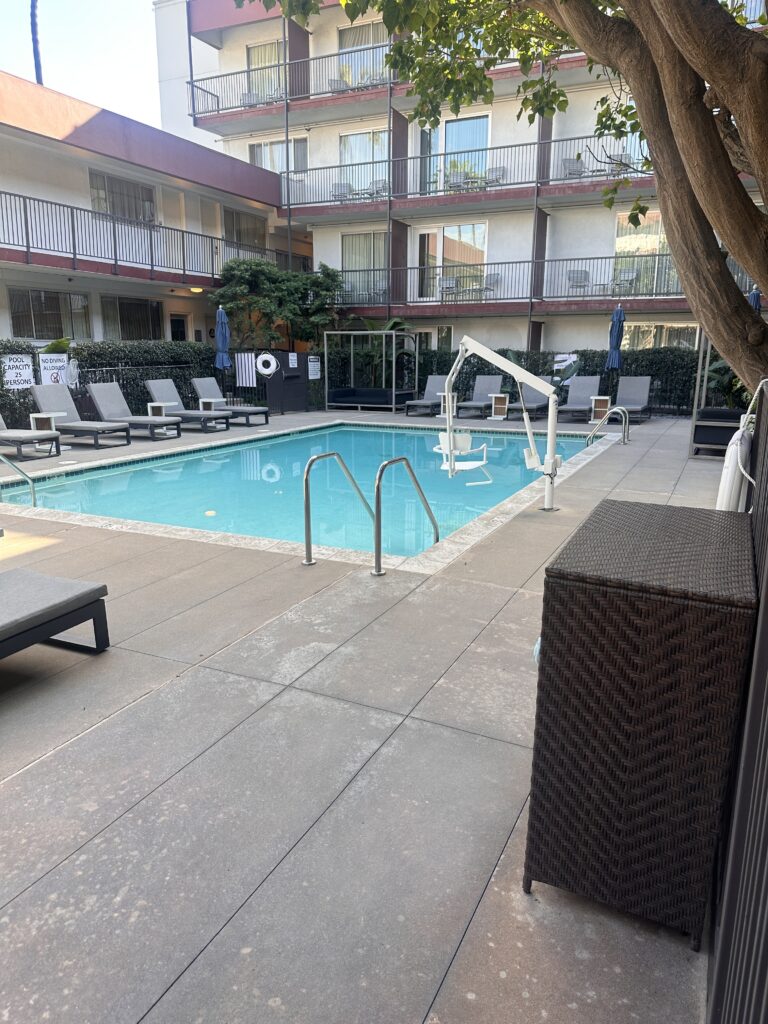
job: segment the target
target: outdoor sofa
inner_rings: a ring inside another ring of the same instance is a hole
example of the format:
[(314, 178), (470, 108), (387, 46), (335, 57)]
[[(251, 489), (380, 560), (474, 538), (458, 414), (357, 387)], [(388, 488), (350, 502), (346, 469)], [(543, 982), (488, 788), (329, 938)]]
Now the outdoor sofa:
[[(45, 643), (90, 653), (100, 653), (110, 645), (104, 598), (107, 593), (106, 585), (83, 581), (54, 577), (26, 569), (12, 569), (0, 574), (0, 658), (4, 658), (37, 643)], [(93, 622), (94, 642), (92, 646), (58, 638), (58, 634), (87, 621)]]
[[(540, 413), (545, 413), (548, 408), (548, 396), (537, 390), (530, 385), (524, 383), (519, 386), (523, 400), (509, 404), (507, 416), (511, 413), (523, 413), (523, 405), (531, 418), (536, 419)], [(551, 384), (551, 376), (538, 376), (539, 380), (546, 384)]]
[(269, 423), (269, 408), (262, 406), (243, 405), (239, 406), (227, 404), (219, 385), (214, 376), (205, 378), (192, 378), (192, 384), (200, 400), (204, 399), (216, 402), (218, 410), (230, 413), (233, 420), (244, 418), (247, 426), (251, 425), (250, 416), (263, 416), (265, 425)]
[(230, 430), (231, 413), (218, 410), (211, 412), (185, 409), (177, 390), (175, 383), (170, 379), (157, 379), (144, 381), (154, 403), (166, 405), (166, 414), (179, 418), (182, 425), (191, 424), (199, 425), (202, 431), (206, 432), (218, 430), (217, 423), (223, 423), (226, 430)]
[[(110, 382), (107, 383), (88, 383), (87, 388), (98, 414), (108, 420), (112, 418), (126, 422), (131, 428), (148, 430), (151, 440), (171, 436), (170, 431), (175, 431), (175, 436), (180, 437), (181, 419), (177, 416), (149, 416), (132, 414), (118, 383)], [(156, 434), (158, 429), (162, 430), (161, 435)]]
[(391, 408), (394, 403), (397, 408), (404, 406), (406, 402), (414, 399), (414, 390), (395, 390), (394, 395), (391, 388), (331, 388), (328, 393), (327, 406), (340, 406), (360, 409), (364, 407), (376, 407)]
[(436, 415), (441, 409), (441, 395), (445, 390), (446, 375), (429, 375), (426, 384), (423, 398), (410, 400), (405, 403), (405, 411), (406, 417), (412, 411), (424, 413), (428, 415)]
[(502, 375), (478, 375), (475, 381), (471, 400), (462, 401), (457, 404), (457, 418), (461, 417), (462, 411), (471, 415), (484, 416), (486, 412), (490, 412), (492, 401), (489, 395), (501, 393)]
[(129, 424), (124, 421), (85, 421), (81, 419), (67, 385), (59, 383), (57, 384), (32, 385), (33, 398), (40, 412), (50, 414), (61, 413), (65, 418), (56, 420), (56, 429), (58, 433), (80, 437), (91, 437), (95, 447), (99, 449), (102, 438), (117, 434), (123, 434), (125, 438), (124, 443), (129, 446), (131, 441)]
[(576, 376), (571, 377), (567, 389), (567, 398), (565, 403), (559, 407), (559, 412), (570, 414), (572, 418), (581, 417), (589, 419), (592, 409), (592, 397), (599, 395), (600, 381), (600, 375), (588, 376)]
[(0, 445), (15, 447), (17, 457), (21, 459), (29, 457), (23, 454), (22, 448), (31, 444), (49, 444), (49, 454), (60, 455), (60, 435), (58, 431), (54, 430), (15, 429), (7, 428), (1, 415), (0, 417)]

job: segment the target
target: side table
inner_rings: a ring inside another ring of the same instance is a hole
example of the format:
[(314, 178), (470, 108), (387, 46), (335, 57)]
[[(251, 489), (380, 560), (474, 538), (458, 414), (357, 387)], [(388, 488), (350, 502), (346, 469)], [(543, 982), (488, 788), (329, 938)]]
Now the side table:
[[(32, 430), (56, 431), (55, 419), (67, 416), (67, 412), (39, 412), (30, 414), (30, 425)], [(43, 442), (34, 445), (34, 450), (42, 452), (49, 449), (50, 445)], [(71, 450), (71, 446), (60, 444), (60, 451), (67, 451)]]
[(507, 418), (509, 402), (509, 394), (490, 394), (491, 404), (491, 413), (487, 418), (490, 420), (504, 420)]

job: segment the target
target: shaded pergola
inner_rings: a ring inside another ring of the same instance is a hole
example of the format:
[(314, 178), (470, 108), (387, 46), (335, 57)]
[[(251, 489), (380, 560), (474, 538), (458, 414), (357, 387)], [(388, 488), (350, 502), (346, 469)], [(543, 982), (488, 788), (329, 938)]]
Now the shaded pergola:
[[(413, 384), (406, 389), (419, 394), (419, 369), (420, 343), (418, 334), (401, 330), (346, 330), (324, 332), (324, 357), (325, 407), (355, 404), (351, 402), (334, 402), (329, 399), (329, 392), (343, 388), (360, 389), (364, 388), (380, 390), (383, 399), (388, 391), (390, 397), (388, 401), (366, 401), (358, 404), (373, 408), (389, 409), (394, 413), (397, 408), (397, 386), (398, 360), (405, 354), (413, 356)], [(334, 377), (344, 378), (330, 380), (329, 349), (335, 341), (341, 348), (348, 347), (348, 355), (343, 372), (334, 371)], [(371, 379), (365, 383), (360, 383), (363, 373), (371, 373)], [(381, 382), (378, 386), (374, 380), (380, 371)]]

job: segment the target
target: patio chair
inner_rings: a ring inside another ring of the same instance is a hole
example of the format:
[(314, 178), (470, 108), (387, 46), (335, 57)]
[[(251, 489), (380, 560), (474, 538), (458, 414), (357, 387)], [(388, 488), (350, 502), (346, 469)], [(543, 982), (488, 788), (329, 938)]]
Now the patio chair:
[(334, 92), (345, 92), (350, 90), (350, 85), (344, 80), (336, 78), (329, 78), (328, 83), (329, 91)]
[(489, 395), (501, 393), (502, 375), (478, 375), (475, 379), (472, 397), (470, 400), (457, 403), (457, 418), (461, 418), (462, 412), (482, 416), (491, 409), (492, 401)]
[(570, 414), (572, 418), (579, 417), (590, 418), (592, 405), (590, 397), (599, 394), (600, 382), (600, 376), (576, 376), (571, 377), (567, 389), (567, 401), (559, 408), (559, 412)]
[(131, 445), (130, 428), (126, 421), (86, 421), (82, 420), (72, 398), (68, 385), (60, 384), (32, 385), (33, 398), (40, 412), (52, 414), (57, 413), (64, 414), (64, 418), (56, 421), (56, 429), (59, 433), (79, 437), (91, 437), (96, 448), (100, 448), (100, 442), (103, 437), (122, 433), (125, 437), (124, 444)]
[(484, 183), (486, 187), (491, 187), (501, 185), (507, 181), (507, 170), (506, 166), (495, 166), (488, 168), (485, 174)]
[(499, 273), (486, 274), (481, 289), (483, 299), (495, 298), (501, 282), (501, 274)]
[(562, 158), (563, 178), (579, 178), (584, 176), (587, 171), (586, 165), (581, 157), (575, 158)]
[(254, 92), (245, 92), (241, 94), (241, 106), (244, 107), (256, 106), (261, 104), (264, 102), (264, 98), (260, 93)]
[(639, 268), (635, 267), (621, 268), (617, 270), (614, 285), (614, 290), (615, 294), (625, 294), (634, 292), (638, 282), (640, 274)]
[(353, 190), (351, 184), (347, 182), (337, 182), (331, 184), (331, 197), (332, 201), (341, 202), (348, 201), (353, 198)]
[(246, 427), (251, 425), (250, 416), (263, 416), (265, 426), (269, 421), (269, 407), (244, 405), (238, 406), (227, 404), (217, 381), (213, 376), (205, 378), (192, 378), (192, 384), (199, 398), (216, 401), (218, 410), (230, 413), (233, 420), (244, 418)]
[(175, 383), (170, 379), (145, 380), (146, 386), (154, 402), (162, 403), (171, 411), (166, 414), (180, 418), (182, 426), (189, 424), (198, 424), (203, 432), (214, 431), (218, 429), (217, 423), (223, 423), (226, 430), (230, 430), (231, 413), (224, 411), (205, 412), (185, 409), (177, 390)]
[(378, 179), (373, 179), (370, 183), (368, 191), (371, 198), (386, 198), (389, 193), (389, 180), (382, 178)]
[[(537, 390), (530, 385), (523, 383), (517, 387), (522, 396), (522, 400), (508, 404), (507, 419), (510, 413), (523, 413), (523, 403), (530, 418), (535, 419), (542, 413), (546, 412), (548, 408), (548, 396)], [(544, 383), (551, 384), (552, 378), (548, 374), (537, 378)]]
[(18, 459), (30, 458), (24, 455), (22, 450), (23, 446), (49, 444), (49, 455), (60, 455), (60, 433), (54, 430), (18, 429), (7, 428), (1, 415), (0, 418), (0, 444), (15, 447)]
[(466, 190), (469, 186), (468, 176), (466, 171), (449, 171), (446, 177), (446, 188), (450, 191), (459, 191)]
[(616, 405), (624, 407), (630, 416), (635, 415), (640, 416), (645, 414), (649, 419), (651, 415), (651, 408), (649, 397), (651, 382), (651, 376), (621, 376), (619, 382)]
[[(147, 430), (152, 441), (171, 436), (175, 430), (175, 437), (180, 437), (181, 419), (176, 416), (159, 416), (133, 415), (117, 382), (87, 384), (87, 389), (98, 414), (106, 420), (114, 419), (124, 421), (133, 429)], [(157, 434), (158, 429), (162, 430), (161, 435)]]
[(440, 299), (444, 301), (446, 298), (453, 299), (457, 298), (459, 290), (458, 279), (455, 277), (442, 277), (439, 282), (439, 287)]
[[(104, 598), (107, 593), (106, 585), (84, 581), (53, 577), (27, 569), (12, 569), (0, 574), (0, 658), (5, 658), (39, 642), (90, 653), (100, 653), (110, 646)], [(54, 637), (70, 628), (86, 621), (92, 621), (94, 630), (94, 647)]]
[(580, 291), (584, 294), (591, 286), (591, 277), (589, 271), (584, 269), (567, 270), (568, 287), (569, 291)]
[(429, 375), (422, 398), (405, 401), (405, 413), (407, 417), (410, 411), (421, 412), (430, 415), (437, 415), (441, 407), (441, 401), (440, 394), (445, 391), (446, 375)]

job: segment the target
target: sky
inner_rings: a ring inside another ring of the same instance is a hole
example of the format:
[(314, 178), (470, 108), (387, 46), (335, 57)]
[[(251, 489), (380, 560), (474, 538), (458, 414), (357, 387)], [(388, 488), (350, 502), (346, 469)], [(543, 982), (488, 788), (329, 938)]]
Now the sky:
[[(157, 63), (152, 0), (38, 0), (38, 24), (44, 85), (77, 98), (159, 127), (160, 115)], [(0, 70), (34, 81), (34, 65), (30, 37), (29, 0), (0, 0)]]

